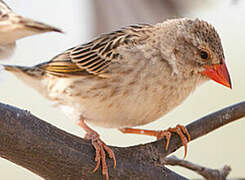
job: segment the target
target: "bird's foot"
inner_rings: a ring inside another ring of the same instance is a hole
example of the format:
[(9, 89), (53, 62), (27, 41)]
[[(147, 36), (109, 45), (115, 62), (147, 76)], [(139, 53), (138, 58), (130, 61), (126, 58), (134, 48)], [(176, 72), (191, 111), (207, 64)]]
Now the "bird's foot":
[(84, 138), (92, 141), (92, 144), (96, 151), (95, 161), (97, 162), (96, 166), (93, 171), (94, 173), (99, 167), (101, 163), (102, 165), (102, 174), (106, 176), (106, 180), (109, 180), (109, 176), (108, 169), (106, 162), (106, 152), (108, 153), (109, 157), (113, 159), (114, 163), (114, 169), (116, 166), (116, 159), (114, 153), (100, 138), (98, 133), (88, 127), (84, 122), (85, 121), (79, 121), (78, 124), (80, 126), (87, 132)]
[(158, 132), (158, 133), (156, 137), (158, 138), (156, 139), (166, 138), (166, 151), (168, 148), (171, 136), (171, 133), (177, 133), (181, 140), (185, 150), (184, 158), (186, 157), (187, 153), (187, 144), (191, 139), (191, 137), (188, 131), (185, 126), (179, 125), (178, 125), (174, 128), (168, 128), (167, 130), (159, 131)]
[(167, 150), (168, 148), (172, 133), (177, 133), (179, 136), (182, 142), (183, 147), (184, 145), (185, 151), (184, 158), (186, 157), (187, 153), (187, 144), (191, 139), (191, 137), (188, 131), (185, 126), (179, 125), (178, 125), (174, 128), (169, 128), (166, 130), (160, 131), (148, 130), (136, 129), (132, 128), (128, 128), (120, 129), (120, 131), (124, 133), (139, 134), (143, 135), (154, 136), (158, 139), (161, 139), (166, 138), (166, 145), (165, 149)]
[(86, 139), (90, 139), (92, 141), (92, 145), (93, 145), (96, 151), (95, 161), (97, 162), (96, 166), (93, 171), (94, 173), (99, 167), (101, 162), (102, 166), (102, 174), (105, 175), (107, 180), (109, 179), (108, 166), (107, 168), (106, 159), (106, 152), (108, 153), (109, 157), (113, 159), (114, 161), (114, 168), (116, 165), (116, 161), (114, 153), (99, 137), (99, 135), (95, 132), (89, 132), (91, 133), (87, 133), (85, 137)]

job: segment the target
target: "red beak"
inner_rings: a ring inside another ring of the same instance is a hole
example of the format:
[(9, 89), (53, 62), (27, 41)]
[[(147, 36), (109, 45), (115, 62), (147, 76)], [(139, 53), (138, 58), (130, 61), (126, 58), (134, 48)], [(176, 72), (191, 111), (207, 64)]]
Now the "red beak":
[(205, 65), (205, 70), (200, 73), (219, 83), (229, 88), (233, 88), (232, 87), (230, 76), (225, 63), (223, 59), (222, 62), (222, 64), (209, 65)]

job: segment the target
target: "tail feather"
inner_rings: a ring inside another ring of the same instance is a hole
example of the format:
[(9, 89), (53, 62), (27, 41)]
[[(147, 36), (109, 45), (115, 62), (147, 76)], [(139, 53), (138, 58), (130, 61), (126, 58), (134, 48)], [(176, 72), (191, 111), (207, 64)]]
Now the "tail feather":
[[(22, 16), (17, 14), (2, 0), (0, 0), (0, 15), (1, 27), (2, 31), (11, 31), (16, 30), (16, 31), (20, 30), (24, 30), (23, 27), (32, 31), (35, 33), (49, 32), (53, 31), (62, 33), (62, 30), (59, 29), (55, 27), (27, 18), (23, 17)], [(12, 28), (10, 27), (11, 25), (12, 27)]]
[(46, 74), (46, 72), (37, 66), (28, 67), (26, 66), (5, 65), (4, 65), (2, 65), (5, 71), (8, 71), (12, 73), (19, 79), (27, 85), (32, 88), (36, 89), (38, 92), (48, 98), (46, 86), (44, 81), (43, 80)]
[(0, 12), (1, 10), (0, 17), (1, 24), (0, 31), (0, 43), (5, 45), (8, 44), (15, 43), (16, 40), (29, 36), (36, 34), (38, 34), (48, 32), (57, 32), (62, 33), (62, 30), (53, 26), (33, 20), (32, 19), (23, 17), (17, 14), (10, 9), (7, 5), (7, 4), (0, 0)]
[(63, 31), (58, 28), (55, 27), (47, 24), (32, 20), (33, 19), (25, 18), (20, 16), (13, 17), (13, 19), (15, 19), (12, 24), (10, 24), (6, 31), (5, 29), (0, 29), (0, 42), (3, 44), (7, 44), (12, 43), (19, 39), (29, 36), (35, 35), (36, 34), (40, 34), (48, 32), (56, 32), (63, 33)]
[(6, 69), (4, 70), (14, 72), (17, 71), (27, 69), (27, 67), (23, 66), (8, 65), (2, 65), (3, 69)]
[(60, 29), (50, 25), (36, 21), (33, 20), (28, 18), (21, 18), (19, 22), (22, 25), (34, 33), (38, 33), (53, 32), (63, 33), (64, 32)]
[(37, 66), (28, 67), (26, 66), (7, 65), (2, 65), (4, 69), (5, 70), (11, 72), (17, 76), (19, 78), (21, 78), (21, 76), (27, 77), (35, 79), (40, 79), (44, 76), (45, 72), (45, 71), (41, 69)]

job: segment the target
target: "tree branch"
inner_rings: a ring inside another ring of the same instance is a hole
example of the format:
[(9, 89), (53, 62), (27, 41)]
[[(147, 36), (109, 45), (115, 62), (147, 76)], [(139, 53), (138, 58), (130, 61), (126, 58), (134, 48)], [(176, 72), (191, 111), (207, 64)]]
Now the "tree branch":
[[(65, 132), (47, 123), (32, 115), (28, 111), (24, 111), (8, 105), (0, 104), (0, 156), (21, 166), (26, 168), (44, 178), (47, 180), (65, 180), (70, 179), (74, 180), (87, 179), (92, 180), (105, 179), (99, 169), (96, 173), (92, 173), (92, 171), (96, 165), (94, 160), (95, 156), (95, 152), (93, 147), (90, 142)], [(156, 167), (150, 162), (144, 162), (137, 158), (133, 161), (134, 157), (130, 154), (124, 155), (129, 152), (122, 148), (112, 148), (116, 154), (117, 162), (117, 166), (114, 170), (112, 162), (108, 160), (109, 167), (110, 179), (166, 179), (175, 179), (186, 180), (186, 178), (180, 176), (166, 168)]]
[(213, 169), (202, 166), (185, 160), (177, 158), (177, 157), (173, 155), (174, 156), (166, 157), (163, 163), (166, 165), (179, 166), (189, 169), (196, 172), (202, 176), (207, 180), (226, 180), (226, 178), (229, 174), (231, 170), (231, 167), (227, 165), (224, 166), (220, 169)]
[[(0, 156), (28, 169), (46, 179), (92, 179), (103, 179), (101, 172), (91, 173), (95, 166), (94, 157), (95, 155), (94, 150), (90, 142), (65, 132), (43, 121), (32, 115), (28, 111), (24, 111), (11, 106), (0, 104)], [(115, 154), (117, 159), (117, 166), (114, 170), (112, 161), (108, 160), (110, 179), (174, 179), (186, 179), (163, 167), (161, 159), (181, 147), (181, 141), (177, 135), (173, 135), (168, 150), (165, 150), (165, 143), (161, 140), (146, 144), (123, 148), (115, 147), (111, 147)], [(193, 140), (214, 130), (228, 123), (245, 116), (245, 101), (234, 105), (204, 117), (188, 125), (187, 128)]]

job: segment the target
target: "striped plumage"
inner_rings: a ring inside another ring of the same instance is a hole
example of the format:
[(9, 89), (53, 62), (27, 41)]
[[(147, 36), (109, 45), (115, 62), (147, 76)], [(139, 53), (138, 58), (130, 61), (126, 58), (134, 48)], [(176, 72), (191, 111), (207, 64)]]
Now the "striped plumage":
[(107, 68), (113, 61), (117, 61), (120, 59), (120, 55), (115, 51), (119, 47), (126, 47), (133, 46), (139, 43), (143, 40), (147, 38), (146, 31), (149, 31), (153, 26), (145, 24), (143, 25), (132, 25), (126, 28), (107, 34), (102, 35), (98, 38), (89, 43), (76, 46), (56, 56), (49, 62), (43, 64), (42, 68), (52, 73), (62, 73), (66, 74), (67, 73), (69, 74), (85, 71), (92, 74), (100, 74), (104, 72)]

